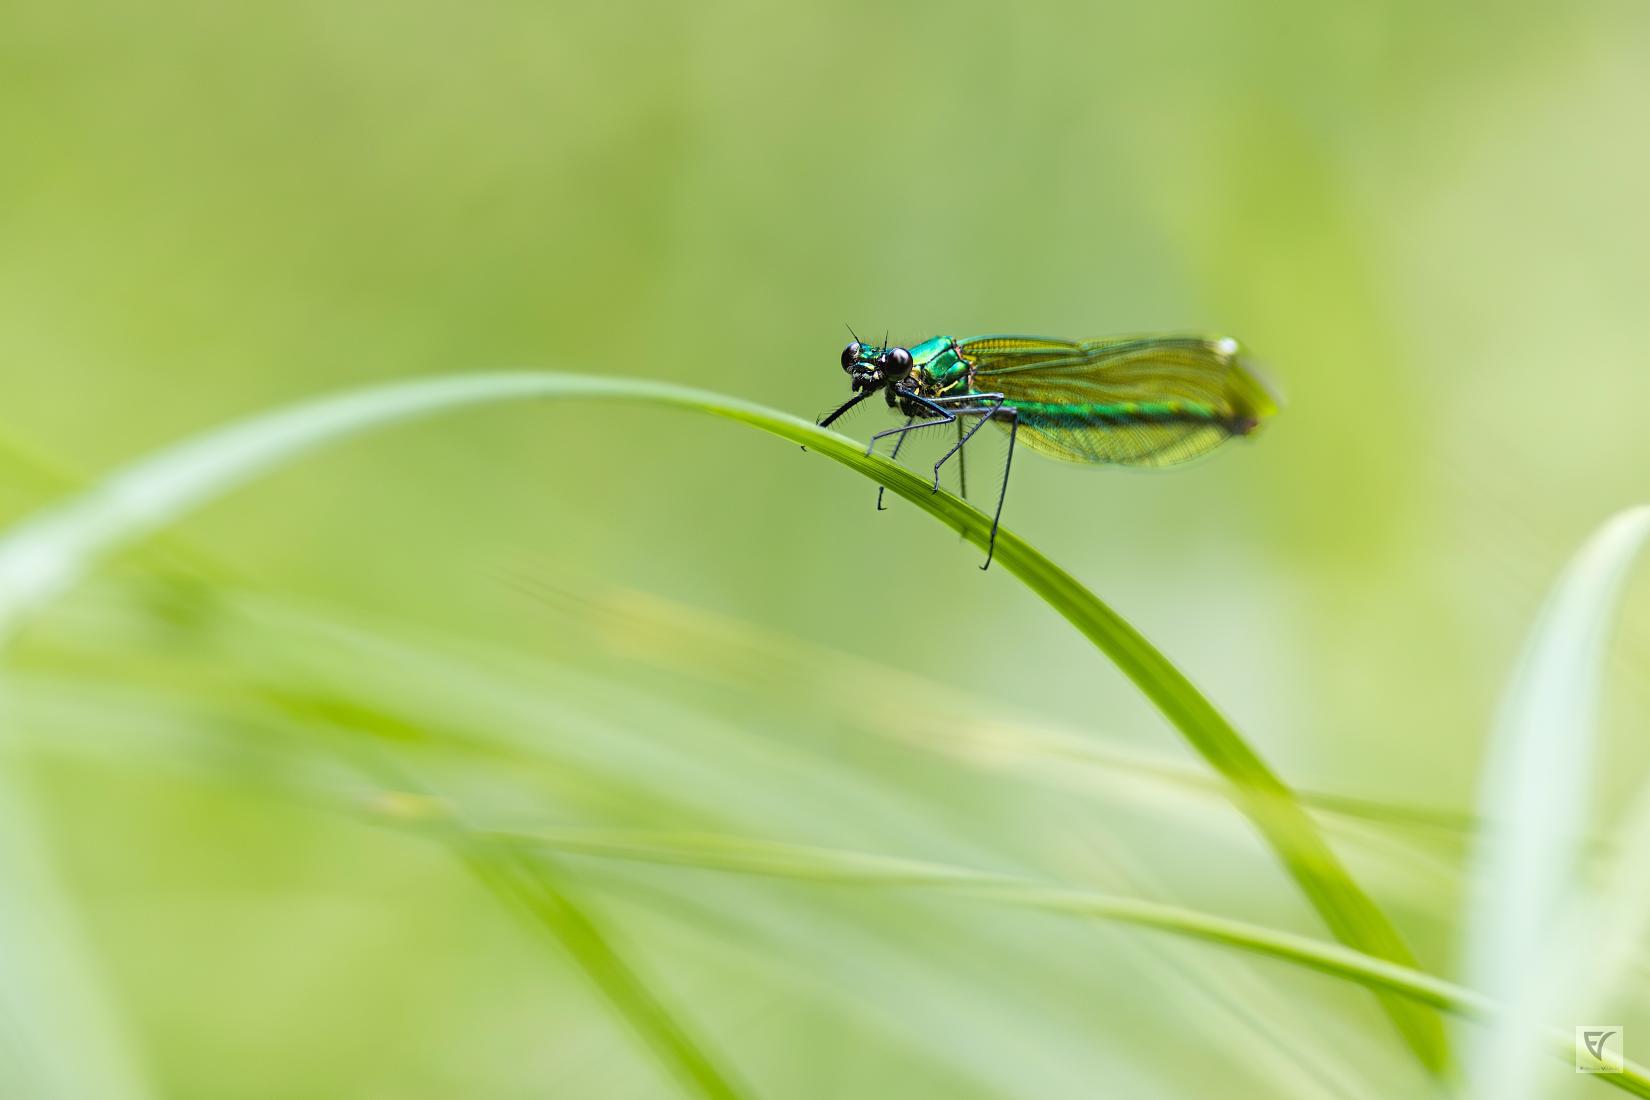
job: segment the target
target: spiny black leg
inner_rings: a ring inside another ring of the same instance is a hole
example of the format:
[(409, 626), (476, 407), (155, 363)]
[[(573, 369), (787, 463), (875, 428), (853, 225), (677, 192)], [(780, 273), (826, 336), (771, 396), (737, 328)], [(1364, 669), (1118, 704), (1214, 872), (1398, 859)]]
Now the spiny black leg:
[[(906, 432), (902, 432), (896, 442), (889, 456), (891, 461), (897, 461), (897, 456), (903, 444), (908, 436)], [(883, 503), (886, 486), (879, 486), (876, 504), (877, 511), (886, 510)], [(910, 429), (916, 416), (911, 416), (906, 421), (905, 428)]]
[(847, 411), (868, 397), (874, 390), (864, 390), (857, 394), (825, 417), (817, 422), (817, 426), (824, 428), (829, 426)]
[(867, 456), (874, 452), (877, 441), (889, 435), (900, 435), (924, 428), (954, 422), (957, 414), (944, 408), (943, 404), (959, 398), (940, 398), (931, 400), (907, 391), (899, 391), (899, 396), (936, 414), (937, 418), (912, 424), (910, 420), (903, 426), (878, 432), (872, 436), (866, 451)]
[[(972, 400), (978, 395), (964, 394), (928, 399), (908, 392), (900, 396), (937, 414), (934, 419), (913, 423), (914, 416), (904, 425), (875, 433), (867, 449), (867, 454), (873, 453), (877, 440), (892, 435), (902, 435), (921, 429), (955, 422), (960, 415), (975, 415), (989, 411), (985, 408), (966, 408), (956, 407), (949, 409), (944, 406)], [(990, 398), (999, 395), (985, 395)]]
[[(828, 427), (847, 411), (869, 396), (872, 391), (867, 390), (857, 394), (831, 413), (816, 421), (816, 425), (822, 428)], [(803, 445), (801, 449), (806, 452), (807, 447)]]
[(913, 423), (875, 433), (871, 438), (865, 453), (869, 455), (874, 453), (876, 445), (881, 439), (891, 435), (902, 435), (921, 429), (950, 423), (955, 420), (955, 416), (947, 413), (942, 409), (943, 416), (935, 419)]
[(961, 423), (959, 419), (957, 426), (959, 438), (957, 446), (959, 450), (958, 457), (959, 471), (959, 494), (963, 500), (967, 501), (966, 462), (965, 453), (960, 451), (962, 444), (965, 440)]
[(976, 394), (972, 397), (982, 401), (994, 403), (976, 410), (956, 410), (959, 416), (965, 413), (983, 413), (978, 421), (964, 434), (959, 426), (959, 441), (934, 464), (934, 492), (939, 490), (941, 467), (954, 455), (958, 454), (969, 439), (988, 421), (1004, 407), (1004, 394)]
[[(957, 419), (966, 416), (975, 416), (983, 418), (974, 424), (963, 437), (962, 442), (966, 443), (983, 422), (996, 414), (1006, 411), (1006, 406), (1000, 405), (969, 407), (960, 407), (953, 410)], [(944, 461), (952, 454), (958, 453), (958, 447), (953, 447), (941, 461), (935, 465), (934, 472), (935, 482), (931, 490), (936, 494), (939, 490), (940, 468)], [(950, 421), (930, 421), (914, 425), (912, 430)]]
[[(979, 413), (986, 410), (974, 409), (952, 411), (943, 406), (973, 399), (973, 395), (961, 394), (930, 399), (908, 391), (898, 391), (898, 397), (937, 414), (934, 419), (914, 423), (915, 415), (909, 417), (904, 425), (875, 433), (870, 439), (866, 451), (867, 456), (873, 453), (879, 440), (891, 435), (900, 437), (889, 458), (896, 457), (906, 435), (919, 429), (957, 422), (959, 412)], [(878, 508), (882, 510), (883, 493), (879, 491)]]
[(994, 548), (1011, 468), (1017, 434), (1018, 421), (1017, 410), (1011, 406), (1003, 411), (1009, 417), (1010, 427), (1010, 436), (998, 501), (988, 540), (988, 555), (985, 563), (980, 567), (982, 571), (988, 569), (994, 555)]

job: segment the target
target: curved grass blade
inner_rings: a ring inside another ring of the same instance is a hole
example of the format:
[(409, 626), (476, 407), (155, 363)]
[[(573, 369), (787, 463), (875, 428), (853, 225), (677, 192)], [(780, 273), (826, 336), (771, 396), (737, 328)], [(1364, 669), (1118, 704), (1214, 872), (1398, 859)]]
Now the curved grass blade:
[(1313, 938), (1212, 914), (1133, 897), (1053, 885), (935, 862), (738, 837), (625, 830), (566, 829), (525, 832), (485, 831), (479, 835), (497, 842), (557, 852), (815, 882), (895, 888), (937, 889), (977, 899), (1043, 911), (1111, 920), (1229, 946), (1278, 959), (1474, 1018), (1492, 1016), (1496, 1006), (1482, 995), (1420, 971)]
[(1646, 974), (1641, 946), (1650, 927), (1650, 876), (1642, 872), (1642, 853), (1650, 849), (1650, 783), (1642, 779), (1633, 802), (1615, 830), (1614, 854), (1597, 880), (1604, 884), (1599, 896), (1583, 895), (1566, 928), (1581, 929), (1575, 941), (1587, 947), (1578, 964), (1576, 985), (1586, 1000), (1576, 1008), (1578, 1018), (1597, 1019), (1614, 1018), (1624, 1001), (1643, 988)]
[[(876, 480), (985, 549), (992, 526), (989, 517), (892, 462), (863, 452), (862, 445), (795, 417), (740, 400), (670, 384), (552, 373), (514, 372), (443, 377), (358, 390), (289, 407), (210, 431), (129, 466), (87, 492), (19, 527), (0, 542), (0, 642), (4, 641), (27, 615), (73, 584), (101, 557), (158, 529), (201, 503), (325, 443), (385, 425), (464, 406), (551, 397), (626, 400), (687, 409), (745, 423), (815, 450)], [(1136, 630), (1078, 582), (1013, 533), (998, 532), (996, 559), (1082, 632), (1132, 680), (1231, 786), (1231, 798), (1267, 840), (1334, 936), (1351, 947), (1406, 967), (1416, 961), (1395, 928), (1350, 876), (1292, 792), (1190, 681)], [(1401, 997), (1381, 994), (1383, 1006), (1423, 1065), (1438, 1071), (1448, 1063), (1448, 1047), (1437, 1014)]]
[[(1642, 946), (1650, 921), (1650, 877), (1642, 872), (1642, 853), (1650, 848), (1650, 784), (1641, 779), (1636, 795), (1608, 834), (1610, 839), (1591, 881), (1601, 884), (1595, 890), (1577, 889), (1561, 921), (1561, 941), (1572, 948), (1553, 960), (1544, 978), (1553, 1003), (1568, 993), (1567, 1006), (1577, 1020), (1616, 1019), (1630, 997), (1629, 984), (1636, 993), (1643, 983)], [(1632, 563), (1627, 559), (1643, 552), (1646, 507), (1621, 512), (1596, 534), (1588, 546), (1602, 545), (1618, 560), (1605, 562), (1614, 589), (1601, 597), (1610, 605), (1599, 609), (1605, 615), (1620, 609), (1620, 573)], [(1588, 863), (1584, 853), (1578, 862)]]
[(1565, 1003), (1587, 961), (1571, 958), (1578, 945), (1590, 955), (1598, 945), (1584, 929), (1566, 927), (1567, 899), (1581, 894), (1580, 857), (1590, 825), (1585, 812), (1597, 731), (1596, 717), (1606, 642), (1630, 567), (1650, 536), (1650, 508), (1640, 507), (1615, 515), (1576, 553), (1551, 591), (1532, 629), (1503, 699), (1491, 740), (1480, 802), (1486, 826), (1476, 861), (1477, 894), (1466, 926), (1467, 972), (1470, 983), (1507, 1004), (1507, 1013), (1474, 1045), (1468, 1075), (1478, 1095), (1514, 1099), (1537, 1095), (1540, 1079), (1522, 1055), (1524, 1039), (1547, 1016), (1576, 1007)]
[[(880, 732), (965, 761), (988, 755), (993, 762), (1044, 763), (1075, 784), (1077, 777), (1091, 771), (1225, 799), (1225, 780), (1188, 761), (1102, 743), (1068, 728), (1033, 720), (996, 717), (989, 699), (861, 655), (808, 640), (792, 633), (584, 575), (570, 581), (559, 564), (555, 580), (517, 569), (506, 573), (506, 581), (630, 659), (730, 685), (754, 659), (783, 663), (786, 677), (808, 683), (845, 706), (854, 700), (840, 697), (841, 683), (865, 684), (865, 701), (893, 698), (912, 701), (897, 729), (880, 720), (886, 709), (868, 701), (859, 711), (862, 721), (877, 724)], [(1453, 844), (1474, 833), (1479, 825), (1471, 814), (1415, 804), (1387, 802), (1292, 786), (1295, 797), (1320, 817), (1425, 833)]]
[(76, 909), (50, 857), (51, 848), (28, 779), (15, 773), (20, 757), (9, 744), (0, 763), (0, 903), (0, 1094), (55, 1100), (77, 1100), (91, 1096), (122, 1100), (140, 1100), (152, 1094), (82, 932)]
[(465, 834), (453, 844), (477, 878), (502, 898), (518, 907), (527, 918), (573, 955), (611, 1003), (619, 1007), (624, 1017), (661, 1062), (695, 1093), (716, 1100), (737, 1100), (747, 1094), (677, 1020), (618, 951), (603, 928), (560, 884), (553, 865), (476, 842)]
[[(601, 858), (627, 860), (801, 881), (937, 891), (1006, 906), (1132, 925), (1268, 957), (1414, 1001), (1469, 1021), (1494, 1024), (1503, 1012), (1497, 1002), (1472, 989), (1340, 945), (1195, 910), (1114, 894), (1050, 885), (1024, 879), (932, 862), (738, 837), (633, 831), (581, 830), (479, 833), (495, 843)], [(1650, 1071), (1629, 1062), (1626, 1074), (1596, 1075), (1599, 1082), (1650, 1098)], [(1573, 1038), (1568, 1032), (1540, 1031), (1526, 1051), (1542, 1050), (1565, 1063), (1573, 1057)]]
[[(192, 507), (317, 444), (372, 425), (473, 402), (537, 395), (532, 376), (487, 376), (497, 384), (472, 390), (457, 379), (354, 393), (246, 421), (164, 450), (0, 538), (0, 650), (34, 611), (76, 583), (101, 556), (157, 530)], [(477, 879), (556, 938), (668, 1071), (706, 1100), (739, 1100), (747, 1094), (661, 1002), (612, 945), (598, 923), (557, 884), (543, 862), (462, 842), (453, 845)], [(29, 1094), (58, 1097), (101, 1096), (137, 1098), (145, 1094), (139, 1086), (115, 1080), (107, 1087), (78, 1087), (100, 1078), (84, 1061), (88, 1047), (116, 1049), (119, 1035), (88, 976), (70, 973), (69, 960), (55, 962), (49, 983), (44, 976), (31, 984), (61, 1003), (74, 994), (80, 1017), (109, 1017), (99, 1028), (81, 1022), (69, 1036), (31, 1036), (30, 1046), (71, 1055), (32, 1068), (33, 1085), (54, 1084), (53, 1091)], [(61, 892), (9, 844), (0, 850), (0, 871), (13, 886), (0, 901), (0, 924), (42, 925), (41, 908), (53, 913), (54, 937), (31, 936), (5, 970), (40, 969), (39, 954), (59, 944), (67, 934), (66, 905), (51, 903)], [(25, 812), (27, 804), (19, 793), (7, 789), (0, 771), (0, 791), (11, 819)], [(8, 828), (4, 834), (22, 844), (27, 832)], [(16, 1005), (24, 1013), (39, 1013), (38, 1004)], [(20, 881), (32, 881), (29, 891), (16, 888)], [(0, 953), (13, 946), (0, 940)]]
[[(69, 890), (60, 880), (31, 784), (21, 772), (19, 745), (0, 735), (0, 917), (0, 1094), (54, 1100), (76, 1100), (91, 1096), (122, 1100), (143, 1100), (153, 1093), (91, 953)], [(0, 440), (0, 449), (30, 470), (46, 468), (34, 456)]]

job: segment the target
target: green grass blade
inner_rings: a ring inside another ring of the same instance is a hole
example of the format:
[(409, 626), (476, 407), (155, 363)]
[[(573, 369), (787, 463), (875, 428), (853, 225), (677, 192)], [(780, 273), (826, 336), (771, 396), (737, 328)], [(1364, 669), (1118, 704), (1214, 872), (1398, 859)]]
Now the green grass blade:
[(57, 871), (28, 777), (14, 773), (22, 757), (10, 743), (0, 759), (0, 901), (0, 1094), (49, 1100), (80, 1100), (84, 1097), (106, 1097), (112, 1100), (139, 1100), (152, 1095), (82, 932), (75, 906)]
[[(648, 643), (625, 650), (628, 658), (734, 688), (752, 659), (782, 663), (787, 677), (805, 681), (883, 733), (967, 763), (987, 752), (994, 762), (1011, 757), (1029, 772), (1035, 764), (1049, 765), (1045, 776), (1098, 791), (1106, 788), (1080, 782), (1080, 776), (1109, 775), (1132, 785), (1141, 781), (1226, 800), (1227, 781), (1199, 764), (1097, 741), (1092, 735), (1020, 715), (1009, 718), (987, 697), (778, 629), (588, 576), (545, 578), (524, 573), (510, 576), (511, 587), (530, 595), (579, 627), (602, 636), (641, 629)], [(1295, 786), (1292, 795), (1320, 817), (1365, 822), (1455, 844), (1475, 832), (1479, 824), (1471, 814), (1419, 805), (1390, 803)], [(897, 725), (890, 725), (877, 699), (910, 699)], [(858, 695), (842, 697), (839, 686), (847, 681), (864, 686)]]
[(1650, 508), (1640, 507), (1615, 515), (1578, 551), (1555, 584), (1534, 625), (1504, 697), (1490, 744), (1480, 808), (1486, 825), (1475, 873), (1480, 888), (1465, 930), (1469, 981), (1509, 1006), (1496, 1025), (1474, 1043), (1469, 1075), (1478, 1096), (1516, 1099), (1536, 1095), (1539, 1078), (1523, 1060), (1524, 1037), (1557, 1011), (1573, 1011), (1577, 978), (1599, 946), (1593, 934), (1567, 926), (1568, 899), (1581, 893), (1580, 852), (1591, 826), (1587, 811), (1606, 643), (1630, 568), (1650, 535)]
[(581, 967), (665, 1066), (693, 1093), (714, 1100), (738, 1100), (747, 1095), (707, 1053), (702, 1043), (691, 1036), (617, 951), (602, 928), (567, 892), (540, 861), (492, 846), (463, 843), (459, 846), (471, 871), (494, 892), (513, 905), (577, 959)]
[[(376, 745), (338, 743), (330, 754), (395, 790), (398, 796), (376, 806), (375, 820), (400, 826), (440, 841), (484, 887), (567, 953), (667, 1072), (671, 1073), (689, 1094), (711, 1100), (746, 1100), (750, 1095), (662, 1001), (614, 945), (613, 938), (568, 887), (570, 878), (555, 861), (517, 846), (502, 845), (472, 827), (437, 794)], [(339, 716), (339, 729), (372, 724), (371, 714), (355, 712)]]
[[(1479, 992), (1414, 969), (1332, 943), (1182, 907), (1107, 893), (1052, 885), (938, 863), (738, 837), (611, 830), (552, 830), (529, 832), (484, 832), (478, 835), (499, 844), (601, 858), (628, 860), (801, 881), (937, 891), (1006, 906), (1131, 925), (1233, 948), (1299, 966), (1478, 1023), (1494, 1023), (1503, 1013), (1497, 1002)], [(1650, 1078), (1642, 1066), (1629, 1065), (1627, 1074), (1595, 1076), (1598, 1081), (1639, 1096), (1650, 1096)], [(1568, 1063), (1573, 1055), (1573, 1037), (1567, 1032), (1537, 1031), (1533, 1048)]]
[(1566, 928), (1581, 929), (1574, 942), (1587, 945), (1585, 952), (1579, 952), (1574, 988), (1580, 991), (1580, 1003), (1575, 1007), (1578, 1020), (1618, 1019), (1623, 1008), (1642, 990), (1645, 979), (1642, 946), (1650, 929), (1650, 875), (1643, 874), (1643, 853), (1650, 849), (1650, 781), (1641, 778), (1634, 800), (1615, 829), (1616, 842), (1597, 879), (1602, 885), (1596, 896), (1581, 895)]
[(615, 830), (580, 829), (482, 833), (496, 842), (560, 852), (806, 881), (898, 888), (934, 889), (1021, 908), (1121, 922), (1220, 944), (1279, 959), (1336, 977), (1475, 1019), (1492, 1015), (1494, 1003), (1481, 995), (1428, 974), (1338, 945), (1217, 915), (1137, 898), (1053, 885), (933, 862), (738, 837)]
[[(1118, 665), (1184, 735), (1189, 743), (1231, 784), (1230, 797), (1269, 843), (1334, 936), (1344, 944), (1404, 966), (1416, 966), (1416, 958), (1391, 923), (1340, 862), (1299, 800), (1196, 687), (1133, 627), (1070, 576), (1015, 538), (1007, 548), (1000, 534), (996, 558), (1026, 582)], [(1382, 1004), (1419, 1059), (1432, 1070), (1443, 1070), (1450, 1058), (1440, 1018), (1405, 1001), (1382, 994)]]
[[(660, 383), (548, 373), (515, 372), (444, 377), (359, 390), (290, 407), (211, 431), (125, 468), (86, 493), (24, 525), (0, 541), (0, 641), (14, 631), (24, 616), (74, 583), (99, 557), (160, 528), (203, 502), (325, 443), (386, 425), (469, 405), (558, 397), (633, 401), (676, 407), (739, 421), (808, 447), (854, 469), (918, 505), (982, 547), (988, 539), (989, 519), (948, 493), (933, 493), (927, 480), (879, 456), (866, 456), (860, 444), (790, 415), (703, 391)], [(1350, 876), (1293, 794), (1184, 675), (1124, 620), (1078, 582), (1011, 532), (1001, 531), (995, 558), (1073, 624), (1130, 677), (1230, 785), (1233, 800), (1261, 832), (1336, 938), (1361, 951), (1407, 966), (1415, 959), (1391, 923)], [(1385, 994), (1382, 1003), (1421, 1062), (1437, 1070), (1449, 1061), (1442, 1023), (1434, 1012)]]

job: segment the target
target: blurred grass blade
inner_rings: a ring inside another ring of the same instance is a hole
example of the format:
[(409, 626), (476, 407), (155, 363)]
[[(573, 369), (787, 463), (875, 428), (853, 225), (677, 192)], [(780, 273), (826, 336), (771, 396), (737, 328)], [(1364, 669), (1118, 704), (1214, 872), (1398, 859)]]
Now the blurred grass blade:
[(58, 877), (27, 777), (15, 773), (23, 762), (18, 747), (9, 736), (0, 759), (0, 950), (0, 1095), (55, 1100), (81, 1100), (86, 1097), (137, 1100), (150, 1095), (83, 935), (73, 903)]
[(1586, 949), (1578, 951), (1571, 980), (1576, 995), (1574, 1009), (1580, 1020), (1615, 1019), (1641, 989), (1645, 979), (1641, 946), (1650, 927), (1650, 875), (1643, 873), (1644, 853), (1650, 850), (1650, 781), (1641, 778), (1638, 792), (1615, 832), (1614, 854), (1596, 880), (1603, 884), (1598, 894), (1579, 893), (1563, 929)]
[[(197, 437), (143, 460), (0, 539), (0, 647), (6, 643), (32, 612), (74, 585), (102, 556), (153, 532), (198, 505), (318, 445), (371, 427), (474, 403), (529, 398), (581, 385), (549, 375), (510, 374), (445, 379), (358, 391), (257, 417)], [(30, 929), (30, 935), (8, 935), (0, 945), (0, 967), (12, 1013), (24, 1024), (23, 1050), (44, 1062), (29, 1075), (30, 1094), (72, 1100), (79, 1097), (142, 1097), (129, 1075), (103, 1083), (101, 1070), (120, 1063), (118, 1031), (96, 995), (96, 985), (73, 965), (85, 953), (71, 950), (67, 905), (36, 854), (45, 847), (29, 840), (27, 800), (0, 776), (0, 791), (10, 818), (0, 854), (0, 872), (9, 886), (0, 905), (0, 930)], [(561, 893), (541, 870), (518, 860), (502, 866), (484, 857), (472, 857), (471, 866), (499, 895), (511, 899), (554, 933), (663, 1063), (699, 1095), (715, 1100), (736, 1100), (742, 1094), (616, 954), (599, 928)], [(78, 1001), (72, 1021), (60, 1009), (69, 1001)], [(94, 1028), (89, 1021), (101, 1016), (110, 1018)]]
[[(987, 516), (948, 493), (931, 493), (928, 481), (880, 456), (865, 456), (862, 445), (793, 416), (699, 390), (651, 382), (548, 373), (517, 372), (443, 377), (353, 391), (265, 414), (201, 435), (132, 465), (88, 492), (24, 525), (0, 542), (0, 640), (14, 630), (22, 617), (70, 585), (100, 556), (163, 526), (187, 510), (320, 444), (398, 421), (474, 404), (553, 397), (603, 398), (667, 405), (740, 421), (806, 446), (863, 473), (940, 519), (983, 548), (990, 530)], [(1078, 628), (1132, 680), (1231, 785), (1234, 802), (1258, 828), (1334, 935), (1349, 946), (1407, 967), (1415, 961), (1406, 944), (1372, 900), (1357, 886), (1292, 793), (1188, 679), (1134, 629), (1077, 581), (1015, 535), (1003, 530), (997, 537), (996, 559)], [(1382, 996), (1385, 1008), (1423, 1064), (1438, 1070), (1449, 1061), (1443, 1027), (1437, 1015), (1404, 999)]]
[[(1347, 872), (1295, 795), (1249, 746), (1217, 709), (1154, 647), (1129, 624), (1067, 574), (1015, 539), (1009, 538), (1010, 555), (1004, 556), (1004, 537), (999, 535), (997, 560), (1016, 572), (1114, 661), (1184, 734), (1191, 745), (1231, 784), (1233, 801), (1256, 825), (1336, 938), (1349, 946), (1407, 967), (1417, 966), (1415, 957), (1389, 920)], [(1442, 1071), (1450, 1061), (1443, 1026), (1437, 1015), (1400, 999), (1383, 996), (1383, 1005), (1419, 1059), (1431, 1070)]]
[[(754, 659), (783, 666), (785, 678), (804, 682), (881, 733), (969, 763), (1012, 761), (1032, 773), (1034, 765), (1045, 765), (1043, 777), (1110, 794), (1146, 783), (1228, 801), (1227, 780), (1194, 763), (1113, 744), (1018, 713), (1008, 717), (991, 699), (852, 652), (827, 646), (785, 631), (588, 576), (570, 578), (560, 568), (553, 580), (517, 570), (507, 577), (512, 586), (538, 600), (622, 657), (738, 688)], [(1320, 815), (1424, 833), (1450, 843), (1477, 830), (1477, 822), (1470, 814), (1411, 804), (1398, 804), (1294, 787), (1293, 797)], [(910, 702), (897, 709), (898, 723), (890, 721), (886, 698)], [(858, 695), (842, 696), (839, 686), (847, 681), (864, 686)], [(1118, 782), (1103, 787), (1083, 780), (1109, 774)]]
[(1589, 827), (1586, 806), (1596, 738), (1596, 717), (1606, 641), (1630, 567), (1650, 534), (1650, 507), (1622, 512), (1604, 524), (1570, 561), (1539, 612), (1504, 695), (1489, 746), (1480, 803), (1484, 829), (1475, 863), (1475, 890), (1464, 940), (1469, 984), (1506, 1004), (1506, 1015), (1474, 1041), (1468, 1076), (1479, 1096), (1513, 1099), (1537, 1095), (1539, 1078), (1524, 1053), (1527, 1039), (1547, 1015), (1562, 1009), (1552, 1001), (1553, 977), (1574, 975), (1552, 954), (1591, 949), (1591, 944), (1565, 944), (1559, 936), (1566, 900), (1579, 885), (1579, 855)]
[(1327, 942), (1211, 914), (1137, 898), (1048, 884), (933, 862), (728, 836), (583, 829), (481, 833), (494, 841), (533, 849), (825, 883), (937, 890), (1014, 907), (1115, 921), (1224, 945), (1267, 956), (1473, 1018), (1487, 1017), (1495, 1010), (1487, 999), (1430, 975)]
[[(610, 830), (554, 830), (529, 832), (484, 832), (477, 835), (499, 844), (603, 858), (629, 860), (794, 880), (903, 889), (935, 890), (1005, 906), (1132, 925), (1276, 959), (1477, 1022), (1495, 1021), (1500, 1006), (1479, 992), (1346, 947), (1221, 916), (1137, 898), (1057, 886), (946, 864), (738, 837)], [(1525, 1037), (1530, 1054), (1541, 1052), (1568, 1064), (1574, 1050), (1570, 1032), (1539, 1030)], [(1635, 1095), (1650, 1097), (1650, 1078), (1643, 1067), (1630, 1063), (1624, 1075), (1595, 1075), (1599, 1083), (1613, 1085)]]
[(525, 915), (577, 959), (583, 969), (654, 1052), (655, 1056), (695, 1093), (713, 1100), (737, 1100), (745, 1094), (693, 1039), (613, 947), (607, 934), (566, 892), (538, 861), (491, 846), (461, 843), (461, 849), (471, 870), (498, 895), (520, 908)]
[(1594, 890), (1576, 889), (1560, 928), (1573, 950), (1554, 956), (1546, 974), (1548, 993), (1556, 1002), (1562, 995), (1577, 1021), (1618, 1020), (1644, 982), (1643, 944), (1650, 927), (1650, 875), (1643, 873), (1644, 853), (1650, 849), (1650, 779), (1640, 778), (1637, 793), (1611, 832), (1599, 872), (1589, 878), (1601, 885)]
[(336, 747), (335, 755), (395, 790), (396, 797), (378, 801), (375, 818), (439, 841), (495, 896), (570, 955), (582, 971), (659, 1062), (690, 1094), (710, 1100), (745, 1100), (749, 1095), (672, 1013), (613, 945), (612, 938), (563, 884), (558, 865), (539, 854), (495, 842), (452, 810), (451, 804), (376, 745), (355, 743)]

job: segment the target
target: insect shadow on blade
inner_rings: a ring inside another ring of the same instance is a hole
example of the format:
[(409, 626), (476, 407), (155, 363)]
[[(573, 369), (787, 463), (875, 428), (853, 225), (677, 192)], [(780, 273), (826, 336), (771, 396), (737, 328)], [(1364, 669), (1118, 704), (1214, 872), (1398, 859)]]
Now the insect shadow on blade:
[(818, 423), (825, 428), (875, 393), (882, 392), (887, 406), (905, 418), (904, 424), (873, 433), (866, 450), (870, 455), (883, 439), (893, 438), (890, 457), (897, 459), (907, 440), (922, 430), (950, 426), (956, 434), (933, 466), (935, 493), (946, 465), (955, 457), (964, 498), (969, 483), (962, 453), (983, 426), (993, 421), (1008, 432), (984, 570), (991, 562), (1016, 444), (1068, 461), (1150, 468), (1174, 466), (1202, 457), (1231, 437), (1249, 435), (1280, 408), (1277, 394), (1249, 362), (1237, 340), (1225, 336), (1168, 334), (1115, 337), (1078, 342), (1033, 336), (994, 335), (965, 338), (938, 336), (908, 347), (865, 344), (855, 336), (840, 355), (855, 395)]

